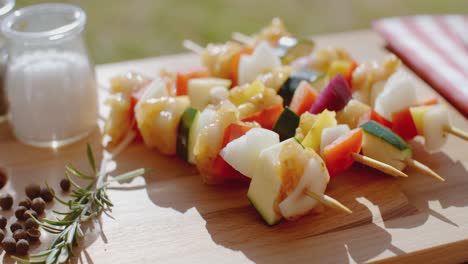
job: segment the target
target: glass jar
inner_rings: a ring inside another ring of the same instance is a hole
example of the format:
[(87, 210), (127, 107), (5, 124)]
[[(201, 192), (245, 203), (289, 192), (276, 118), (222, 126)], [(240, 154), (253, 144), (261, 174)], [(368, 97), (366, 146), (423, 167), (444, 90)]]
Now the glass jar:
[[(5, 47), (5, 39), (1, 33), (0, 35), (0, 122), (2, 122), (6, 119), (8, 111), (8, 107), (7, 103), (6, 94), (4, 87), (4, 78), (5, 70), (7, 59), (7, 53)], [(14, 0), (0, 0), (0, 21), (2, 21), (5, 16), (14, 8), (15, 2)]]
[(16, 11), (7, 17), (2, 23), (2, 31), (6, 38), (9, 57), (6, 73), (6, 90), (10, 107), (11, 123), (16, 137), (21, 141), (27, 144), (45, 147), (57, 147), (77, 141), (88, 135), (97, 125), (97, 94), (94, 68), (89, 59), (87, 50), (82, 36), (86, 21), (86, 14), (82, 9), (72, 5), (64, 4), (41, 4), (27, 7)]

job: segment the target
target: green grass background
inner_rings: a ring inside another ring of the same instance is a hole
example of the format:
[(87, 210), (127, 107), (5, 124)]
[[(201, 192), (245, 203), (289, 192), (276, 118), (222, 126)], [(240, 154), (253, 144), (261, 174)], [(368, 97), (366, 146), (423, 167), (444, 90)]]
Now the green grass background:
[[(88, 22), (85, 36), (92, 57), (97, 64), (182, 52), (181, 41), (187, 38), (202, 44), (209, 42), (222, 42), (229, 38), (232, 31), (254, 33), (276, 16), (282, 17), (290, 31), (299, 36), (304, 36), (326, 32), (335, 32), (369, 28), (371, 21), (382, 17), (421, 14), (434, 14), (439, 13), (468, 14), (468, 0), (332, 0), (326, 1), (276, 0), (141, 0), (72, 0), (60, 2), (72, 3), (85, 9), (88, 15)], [(17, 8), (48, 1), (17, 0)]]

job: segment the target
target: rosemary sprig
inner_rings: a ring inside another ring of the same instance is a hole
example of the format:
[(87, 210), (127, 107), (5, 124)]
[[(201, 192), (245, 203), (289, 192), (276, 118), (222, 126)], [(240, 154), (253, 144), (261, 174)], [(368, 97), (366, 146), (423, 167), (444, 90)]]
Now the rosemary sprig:
[[(56, 220), (44, 219), (41, 221), (32, 217), (40, 226), (44, 230), (50, 233), (57, 235), (47, 250), (29, 256), (29, 260), (16, 257), (12, 257), (20, 263), (42, 263), (46, 264), (53, 263), (66, 263), (73, 255), (72, 250), (79, 240), (84, 237), (84, 233), (81, 228), (81, 224), (94, 218), (99, 216), (104, 210), (110, 210), (113, 206), (106, 192), (108, 184), (112, 181), (120, 182), (129, 180), (141, 175), (145, 172), (145, 169), (139, 169), (131, 171), (115, 177), (112, 180), (106, 181), (107, 174), (105, 170), (106, 164), (112, 157), (112, 155), (105, 155), (101, 165), (100, 171), (97, 170), (93, 153), (88, 143), (87, 150), (88, 160), (95, 176), (86, 175), (75, 168), (71, 165), (66, 165), (65, 175), (70, 181), (74, 189), (71, 193), (72, 199), (65, 201), (56, 196), (52, 189), (47, 185), (56, 200), (68, 207), (68, 211), (64, 212), (53, 211), (62, 217)], [(73, 180), (72, 176), (85, 180), (89, 183), (86, 187), (82, 187)]]

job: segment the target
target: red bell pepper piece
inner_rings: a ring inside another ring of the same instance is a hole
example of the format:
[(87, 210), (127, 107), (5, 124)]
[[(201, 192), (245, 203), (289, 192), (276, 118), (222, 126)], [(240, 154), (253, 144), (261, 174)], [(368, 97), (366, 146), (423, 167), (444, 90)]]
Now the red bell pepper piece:
[(179, 96), (183, 95), (187, 95), (188, 91), (188, 83), (190, 79), (199, 78), (209, 77), (209, 72), (206, 70), (197, 70), (193, 71), (184, 73), (179, 73), (177, 74), (176, 83), (176, 95)]
[[(131, 119), (134, 120), (135, 120), (135, 109), (134, 111), (135, 106), (138, 101), (132, 96), (131, 99), (131, 104), (129, 114)], [(142, 136), (138, 128), (136, 121), (133, 123), (132, 130), (135, 131), (136, 135), (134, 140), (137, 141), (138, 141), (142, 140)]]
[(352, 155), (352, 153), (359, 153), (361, 149), (363, 137), (363, 130), (360, 128), (355, 128), (348, 133), (338, 138), (329, 145), (324, 148), (324, 159), (331, 178), (343, 172), (349, 168), (354, 162)]
[(213, 174), (219, 177), (221, 177), (225, 180), (230, 180), (241, 179), (248, 178), (239, 172), (230, 166), (222, 157), (218, 155), (213, 163)]
[[(409, 108), (400, 111), (392, 114), (392, 120), (391, 129), (406, 141), (413, 139), (413, 138), (419, 134), (417, 130), (416, 125), (413, 119)], [(428, 106), (437, 104), (438, 102), (437, 98), (432, 98), (418, 104), (417, 106)]]
[(308, 83), (304, 81), (299, 84), (299, 85), (294, 93), (293, 97), (290, 104), (290, 109), (298, 115), (300, 116), (300, 115), (308, 110), (318, 97), (318, 94), (314, 88)]
[(412, 139), (416, 136), (418, 135), (417, 129), (413, 119), (409, 108), (400, 111), (392, 114), (392, 130), (405, 140), (407, 141)]
[(358, 64), (354, 61), (352, 61), (351, 65), (348, 71), (345, 75), (346, 76), (344, 76), (348, 83), (350, 88), (352, 87), (352, 76), (354, 71), (358, 66)]
[(363, 115), (359, 120), (358, 124), (360, 125), (372, 120), (390, 129), (392, 128), (392, 123), (382, 116), (372, 109), (371, 111), (366, 114)]
[[(147, 87), (147, 85), (144, 86), (132, 92), (131, 99), (130, 115), (131, 119), (135, 120), (135, 107), (138, 102), (142, 96)], [(139, 130), (136, 122), (135, 121), (132, 128), (136, 133), (136, 134), (135, 140), (139, 140), (138, 141), (142, 140), (142, 136)]]
[[(225, 179), (241, 179), (246, 180), (248, 178), (236, 170), (230, 165), (218, 154), (213, 164), (213, 171), (214, 175), (221, 176)], [(230, 124), (225, 130), (221, 149), (225, 147), (228, 143), (246, 134), (251, 128), (247, 126), (238, 124)]]
[(373, 109), (371, 112), (371, 119), (369, 120), (373, 120), (389, 128), (393, 127), (392, 126), (392, 123), (388, 120), (375, 111)]
[(141, 87), (141, 88), (134, 91), (133, 92), (131, 96), (131, 104), (132, 112), (135, 106), (138, 102), (142, 96), (147, 87), (148, 86), (143, 86), (145, 87)]
[(246, 134), (251, 128), (251, 127), (245, 125), (237, 124), (230, 124), (225, 130), (223, 139), (222, 148), (223, 148), (230, 142)]
[(247, 122), (257, 122), (262, 128), (269, 129), (271, 130), (281, 114), (283, 110), (283, 106), (282, 104), (278, 104), (267, 108), (250, 116), (243, 119), (242, 121)]

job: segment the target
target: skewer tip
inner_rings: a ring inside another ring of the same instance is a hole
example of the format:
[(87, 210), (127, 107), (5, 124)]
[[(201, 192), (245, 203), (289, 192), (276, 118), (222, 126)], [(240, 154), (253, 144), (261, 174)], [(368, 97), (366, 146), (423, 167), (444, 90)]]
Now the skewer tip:
[(186, 40), (188, 39), (184, 40), (182, 44), (184, 48), (198, 54), (201, 54), (204, 50), (204, 48), (198, 44), (191, 40)]
[(445, 182), (445, 179), (439, 175), (434, 171), (424, 164), (416, 160), (410, 158), (405, 160), (404, 161), (407, 166), (408, 166), (417, 170), (423, 174), (427, 176), (433, 177), (435, 179), (441, 182)]
[(356, 153), (352, 153), (353, 160), (357, 162), (373, 168), (389, 175), (396, 177), (402, 177), (407, 178), (408, 176), (407, 174), (387, 164), (382, 162), (363, 155)]
[(351, 210), (347, 207), (335, 199), (329, 196), (324, 194), (320, 194), (306, 189), (305, 193), (312, 198), (318, 201), (328, 207), (350, 214), (352, 213), (352, 210)]
[(238, 32), (233, 32), (231, 36), (232, 39), (243, 44), (244, 44), (248, 45), (253, 43), (254, 41), (255, 40), (251, 37), (242, 33)]

